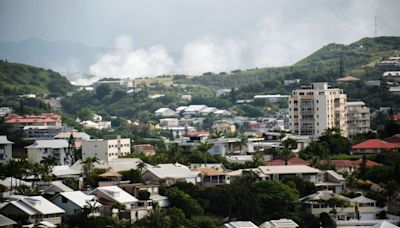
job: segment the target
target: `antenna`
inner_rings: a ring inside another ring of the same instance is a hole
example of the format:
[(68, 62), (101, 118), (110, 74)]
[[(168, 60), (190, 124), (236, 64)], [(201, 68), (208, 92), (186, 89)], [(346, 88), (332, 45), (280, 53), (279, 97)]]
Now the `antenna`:
[(377, 18), (375, 15), (374, 22), (374, 37), (377, 37)]

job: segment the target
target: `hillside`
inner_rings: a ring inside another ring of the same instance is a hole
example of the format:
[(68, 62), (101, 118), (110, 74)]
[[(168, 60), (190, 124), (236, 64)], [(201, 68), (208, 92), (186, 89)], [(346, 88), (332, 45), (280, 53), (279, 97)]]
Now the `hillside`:
[(61, 96), (65, 95), (68, 91), (72, 91), (74, 88), (66, 78), (58, 73), (53, 71), (22, 64), (12, 63), (6, 61), (0, 60), (0, 95), (4, 95), (8, 96), (13, 95), (18, 95), (30, 93), (41, 94), (46, 94), (52, 96)]

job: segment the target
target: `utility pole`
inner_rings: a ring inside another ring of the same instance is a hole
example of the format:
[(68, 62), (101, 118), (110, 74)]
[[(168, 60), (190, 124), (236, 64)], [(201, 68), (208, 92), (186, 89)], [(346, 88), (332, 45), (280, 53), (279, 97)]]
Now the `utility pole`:
[(378, 33), (377, 28), (377, 18), (375, 15), (374, 22), (374, 37), (377, 37), (377, 31)]

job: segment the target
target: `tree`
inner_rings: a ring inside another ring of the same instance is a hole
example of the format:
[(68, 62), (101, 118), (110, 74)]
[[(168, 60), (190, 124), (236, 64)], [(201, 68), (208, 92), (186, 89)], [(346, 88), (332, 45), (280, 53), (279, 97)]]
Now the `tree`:
[(140, 170), (136, 169), (129, 169), (131, 170), (122, 171), (118, 172), (122, 175), (122, 180), (128, 180), (132, 183), (139, 183), (143, 182), (142, 172)]
[(95, 92), (96, 96), (99, 100), (101, 100), (106, 96), (110, 94), (112, 89), (111, 89), (110, 85), (106, 84), (102, 84), (97, 87)]
[(197, 215), (203, 215), (204, 213), (203, 209), (191, 196), (175, 187), (170, 187), (172, 188), (167, 189), (166, 194), (169, 200), (172, 207), (176, 207), (182, 209), (187, 217), (190, 218)]
[(138, 227), (143, 227), (162, 228), (172, 228), (171, 223), (172, 225), (171, 219), (168, 215), (165, 210), (161, 209), (157, 206), (155, 209), (150, 212), (147, 216), (135, 223)]
[(137, 169), (141, 172), (142, 172), (144, 168), (145, 170), (147, 166), (146, 163), (145, 164), (142, 160), (137, 166)]
[(86, 107), (82, 108), (78, 113), (78, 117), (82, 120), (92, 120), (93, 118), (94, 113), (93, 112), (90, 108)]
[(204, 161), (205, 166), (207, 164), (207, 160), (208, 150), (210, 150), (213, 146), (214, 145), (207, 142), (201, 142), (199, 143), (198, 143), (196, 148), (198, 152), (199, 152), (203, 155)]
[(68, 145), (67, 152), (65, 158), (65, 160), (66, 164), (71, 165), (75, 160), (75, 153), (76, 155), (75, 146), (75, 140), (73, 136), (73, 135), (72, 131), (68, 141)]
[(312, 141), (304, 150), (300, 151), (300, 157), (306, 160), (316, 157), (320, 160), (328, 158), (328, 150), (325, 145), (326, 144), (319, 143), (321, 142)]
[(52, 179), (51, 173), (54, 166), (58, 164), (57, 158), (53, 156), (47, 156), (49, 157), (44, 157), (40, 162), (43, 166), (42, 180), (47, 181), (51, 181)]
[(288, 165), (288, 160), (294, 156), (294, 154), (290, 149), (286, 148), (279, 148), (278, 151), (278, 157), (285, 161), (285, 165)]
[(240, 137), (239, 146), (240, 144), (240, 150), (241, 154), (245, 154), (243, 151), (243, 147), (247, 145), (248, 138), (246, 138), (248, 137), (242, 134)]
[(235, 87), (232, 87), (231, 90), (230, 95), (230, 99), (233, 104), (237, 103), (236, 102), (236, 94)]

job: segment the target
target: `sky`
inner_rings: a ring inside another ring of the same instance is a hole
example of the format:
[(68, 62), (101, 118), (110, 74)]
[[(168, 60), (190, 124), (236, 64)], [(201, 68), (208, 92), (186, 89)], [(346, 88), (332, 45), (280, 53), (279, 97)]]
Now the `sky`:
[(325, 45), (331, 43), (350, 43), (365, 37), (373, 37), (375, 33), (374, 19), (376, 16), (378, 36), (399, 36), (400, 0), (306, 0), (302, 1), (282, 0), (147, 0), (140, 1), (130, 0), (86, 0), (39, 0), (33, 1), (11, 0), (0, 0), (0, 41), (20, 41), (34, 37), (38, 37), (49, 41), (75, 41), (91, 46), (104, 46), (112, 48), (108, 53), (101, 53), (89, 68), (89, 72), (99, 77), (112, 76), (116, 77), (129, 75), (134, 77), (153, 76), (174, 73), (199, 74), (206, 72), (216, 72), (263, 67), (280, 66), (292, 64)]

